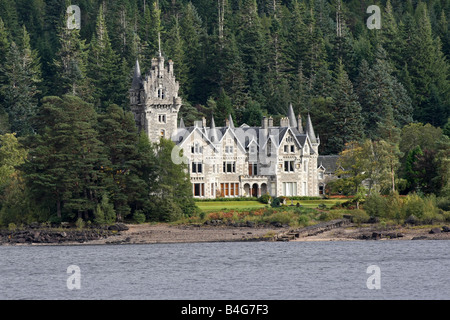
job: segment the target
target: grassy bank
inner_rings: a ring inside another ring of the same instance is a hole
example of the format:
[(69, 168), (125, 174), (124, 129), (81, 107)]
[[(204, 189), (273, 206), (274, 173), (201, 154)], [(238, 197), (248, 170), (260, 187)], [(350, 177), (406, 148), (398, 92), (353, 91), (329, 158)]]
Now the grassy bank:
[[(198, 207), (202, 210), (202, 212), (208, 213), (218, 211), (223, 211), (238, 210), (236, 211), (255, 210), (261, 208), (267, 207), (268, 205), (255, 200), (251, 200), (247, 201), (200, 201), (196, 203)], [(336, 204), (344, 203), (348, 199), (322, 199), (320, 200), (293, 200), (293, 205), (296, 207), (297, 203), (303, 207), (308, 208), (316, 208), (323, 207), (330, 208)], [(291, 201), (287, 201), (287, 206), (291, 206)]]
[(346, 201), (346, 199), (325, 199), (303, 200), (288, 200), (285, 205), (279, 207), (273, 208), (269, 205), (255, 200), (247, 200), (240, 199), (237, 201), (220, 201), (216, 200), (210, 201), (200, 201), (196, 203), (202, 212), (198, 215), (178, 221), (176, 223), (194, 223), (201, 224), (220, 221), (220, 222), (227, 223), (261, 225), (292, 226), (290, 227), (307, 226), (322, 222), (341, 218), (345, 215), (356, 213), (361, 216), (361, 210), (353, 212), (347, 209), (331, 209)]

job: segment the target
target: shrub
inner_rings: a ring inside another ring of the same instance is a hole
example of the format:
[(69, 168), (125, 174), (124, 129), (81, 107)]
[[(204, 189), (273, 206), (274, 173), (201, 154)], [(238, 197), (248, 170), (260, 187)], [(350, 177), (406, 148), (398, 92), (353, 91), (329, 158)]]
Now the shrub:
[(8, 230), (13, 231), (17, 229), (17, 227), (15, 223), (9, 223), (8, 226)]
[(146, 218), (144, 212), (143, 214), (142, 210), (136, 210), (133, 215), (133, 219), (136, 223), (140, 224), (145, 222)]
[(94, 212), (94, 219), (95, 223), (100, 225), (105, 224), (112, 224), (114, 223), (116, 219), (116, 215), (113, 204), (109, 202), (109, 198), (107, 194), (105, 192), (102, 196), (102, 198), (101, 203), (98, 204)]
[(438, 198), (436, 202), (436, 206), (441, 209), (445, 211), (450, 211), (450, 198), (446, 198), (442, 197), (443, 198)]
[(269, 194), (265, 194), (258, 198), (258, 201), (265, 204), (268, 204), (271, 199), (271, 196)]
[(78, 218), (76, 222), (75, 223), (76, 227), (79, 229), (80, 229), (84, 228), (85, 224), (85, 223), (82, 218)]
[(385, 198), (383, 197), (378, 193), (373, 193), (367, 197), (365, 201), (364, 208), (369, 216), (378, 217), (384, 217), (387, 209), (387, 202)]
[(405, 216), (403, 210), (402, 211), (403, 206), (403, 202), (398, 193), (396, 192), (386, 198), (386, 214), (385, 216), (389, 219), (393, 219), (397, 221), (397, 223), (399, 223), (405, 219)]
[(421, 220), (424, 216), (425, 209), (425, 205), (423, 200), (420, 196), (415, 193), (411, 193), (413, 194), (408, 194), (406, 198), (405, 199), (403, 208), (404, 216), (408, 217), (412, 215)]
[(357, 224), (359, 224), (367, 222), (370, 218), (370, 217), (364, 210), (356, 209), (351, 211), (352, 214), (353, 222)]
[(276, 208), (281, 206), (282, 202), (282, 200), (280, 198), (276, 197), (274, 198), (273, 199), (271, 203), (271, 207)]
[(265, 219), (267, 221), (265, 222), (273, 223), (290, 224), (292, 221), (292, 215), (287, 213), (288, 212), (277, 212), (273, 214)]
[(299, 216), (297, 221), (300, 226), (308, 226), (310, 222), (310, 220), (307, 215), (301, 215)]

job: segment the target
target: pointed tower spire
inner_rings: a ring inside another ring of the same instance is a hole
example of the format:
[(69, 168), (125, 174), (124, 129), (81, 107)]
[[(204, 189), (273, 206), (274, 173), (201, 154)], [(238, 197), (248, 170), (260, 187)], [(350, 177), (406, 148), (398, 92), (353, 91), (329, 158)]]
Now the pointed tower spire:
[(292, 104), (293, 103), (290, 103), (289, 108), (288, 116), (289, 120), (289, 126), (292, 128), (297, 128), (297, 119), (296, 119)]
[(235, 128), (233, 120), (231, 114), (229, 114), (228, 121), (228, 125), (229, 127), (234, 129)]
[(185, 124), (184, 123), (183, 118), (180, 118), (179, 128), (185, 128)]
[(209, 139), (212, 141), (210, 142), (217, 143), (219, 141), (218, 136), (217, 129), (216, 129), (214, 117), (212, 115), (211, 122), (210, 130), (209, 135)]
[(140, 67), (138, 59), (137, 58), (134, 70), (133, 80), (132, 85), (132, 89), (140, 89), (141, 87), (142, 81)]
[(311, 143), (317, 143), (317, 140), (314, 131), (311, 119), (309, 112), (308, 114), (306, 128), (306, 132), (309, 137), (311, 141)]

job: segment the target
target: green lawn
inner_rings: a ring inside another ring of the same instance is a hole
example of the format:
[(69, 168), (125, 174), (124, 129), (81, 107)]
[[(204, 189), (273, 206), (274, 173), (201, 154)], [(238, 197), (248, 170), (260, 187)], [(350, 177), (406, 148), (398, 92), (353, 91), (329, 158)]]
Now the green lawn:
[(249, 210), (258, 209), (267, 205), (257, 201), (202, 201), (196, 203), (201, 210), (206, 213), (219, 211), (238, 210), (242, 211)]
[[(199, 208), (205, 213), (221, 211), (237, 210), (241, 211), (252, 210), (267, 206), (266, 204), (263, 204), (257, 201), (202, 201), (196, 203)], [(303, 207), (310, 208), (317, 208), (319, 204), (325, 204), (328, 208), (332, 206), (338, 202), (340, 203), (346, 201), (346, 199), (329, 199), (325, 200), (294, 200), (292, 204), (296, 205), (298, 201)], [(291, 205), (291, 201), (287, 201), (287, 205)]]

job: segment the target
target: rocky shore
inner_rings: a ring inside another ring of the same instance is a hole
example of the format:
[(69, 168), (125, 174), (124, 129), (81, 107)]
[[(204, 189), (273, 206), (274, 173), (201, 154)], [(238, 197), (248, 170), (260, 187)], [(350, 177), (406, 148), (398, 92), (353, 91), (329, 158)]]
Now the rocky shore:
[(408, 226), (382, 227), (378, 224), (357, 225), (346, 219), (340, 219), (317, 224), (309, 227), (293, 229), (286, 225), (277, 224), (267, 225), (256, 225), (252, 223), (225, 223), (221, 221), (210, 221), (204, 224), (184, 225), (154, 224), (117, 224), (102, 228), (88, 228), (80, 230), (75, 228), (43, 228), (39, 226), (29, 227), (22, 230), (0, 230), (0, 245), (72, 245), (89, 244), (93, 245), (171, 243), (247, 241), (351, 241), (374, 240), (450, 240), (450, 226)]

